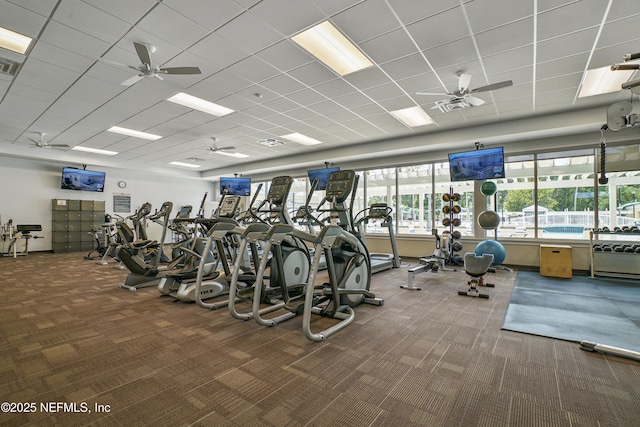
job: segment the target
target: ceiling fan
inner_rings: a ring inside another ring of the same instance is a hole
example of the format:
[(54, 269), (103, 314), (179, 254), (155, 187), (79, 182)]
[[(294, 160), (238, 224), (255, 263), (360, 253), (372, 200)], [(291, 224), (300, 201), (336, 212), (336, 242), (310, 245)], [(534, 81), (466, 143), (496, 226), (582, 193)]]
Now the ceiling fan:
[(137, 42), (134, 42), (134, 46), (141, 63), (139, 66), (130, 66), (128, 67), (139, 72), (139, 74), (124, 81), (121, 85), (129, 86), (148, 76), (152, 76), (157, 78), (163, 80), (162, 74), (179, 74), (184, 75), (197, 74), (201, 74), (201, 70), (197, 67), (179, 67), (161, 68), (157, 65), (152, 63), (151, 58), (151, 54), (156, 51), (154, 46)]
[(34, 143), (36, 147), (41, 148), (57, 148), (62, 149), (69, 148), (70, 146), (66, 144), (52, 144), (46, 141), (45, 140), (44, 138), (46, 134), (42, 132), (38, 132), (39, 138), (40, 139), (27, 138)]
[(222, 154), (228, 151), (236, 150), (236, 146), (217, 147), (216, 142), (217, 138), (215, 137), (210, 137), (213, 141), (213, 145), (207, 145), (209, 152), (208, 154), (215, 153), (217, 152)]
[(446, 93), (417, 92), (416, 95), (441, 96), (449, 96), (449, 98), (444, 100), (436, 101), (435, 106), (431, 109), (438, 109), (443, 112), (448, 112), (457, 109), (468, 108), (483, 105), (485, 101), (470, 94), (474, 93), (490, 91), (506, 87), (512, 86), (513, 82), (509, 80), (480, 87), (473, 89), (469, 89), (469, 85), (472, 77), (471, 74), (458, 73), (458, 88), (455, 92)]

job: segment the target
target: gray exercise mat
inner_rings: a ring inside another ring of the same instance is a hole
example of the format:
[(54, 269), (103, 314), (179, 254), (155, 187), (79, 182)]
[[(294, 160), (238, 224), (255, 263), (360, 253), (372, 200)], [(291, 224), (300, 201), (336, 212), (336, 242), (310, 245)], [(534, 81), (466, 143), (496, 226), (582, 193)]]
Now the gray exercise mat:
[(558, 279), (540, 276), (537, 272), (519, 271), (517, 277), (502, 329), (577, 342), (588, 341), (627, 349), (640, 352), (640, 281), (634, 280), (600, 278), (592, 279), (585, 276), (575, 276), (571, 279)]

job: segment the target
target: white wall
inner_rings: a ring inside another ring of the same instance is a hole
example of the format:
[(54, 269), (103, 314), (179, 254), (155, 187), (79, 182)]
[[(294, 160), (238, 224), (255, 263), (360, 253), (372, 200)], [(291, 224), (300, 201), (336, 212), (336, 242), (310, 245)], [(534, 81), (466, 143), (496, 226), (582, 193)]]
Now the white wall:
[[(45, 239), (29, 239), (29, 251), (44, 251), (51, 250), (52, 199), (94, 200), (105, 201), (106, 213), (113, 214), (113, 193), (128, 193), (131, 197), (131, 213), (119, 213), (123, 216), (129, 216), (145, 202), (151, 203), (155, 212), (166, 201), (172, 202), (174, 207), (171, 216), (173, 218), (181, 206), (192, 205), (194, 216), (198, 212), (204, 193), (209, 192), (205, 206), (205, 217), (210, 216), (217, 203), (218, 196), (214, 194), (213, 183), (201, 180), (169, 177), (153, 174), (102, 167), (92, 167), (88, 164), (87, 169), (107, 172), (104, 193), (67, 190), (60, 189), (62, 164), (42, 162), (0, 156), (0, 218), (2, 225), (12, 218), (14, 226), (18, 224), (41, 224), (43, 231), (31, 234), (45, 236)], [(149, 228), (149, 237), (154, 239), (160, 236), (153, 223)], [(117, 186), (118, 181), (124, 181), (128, 184), (123, 190)], [(18, 250), (22, 249), (24, 241), (19, 241)], [(6, 249), (0, 244), (0, 249)]]

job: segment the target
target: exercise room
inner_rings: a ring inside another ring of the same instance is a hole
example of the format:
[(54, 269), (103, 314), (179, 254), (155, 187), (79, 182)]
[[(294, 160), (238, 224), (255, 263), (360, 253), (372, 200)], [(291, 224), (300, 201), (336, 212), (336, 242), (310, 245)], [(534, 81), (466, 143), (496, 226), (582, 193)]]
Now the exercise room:
[(0, 0), (0, 313), (2, 425), (307, 426), (637, 426), (640, 415), (640, 40), (640, 3), (635, 0), (564, 0), (559, 2), (490, 0), (427, 2), (416, 0), (274, 0), (180, 1)]

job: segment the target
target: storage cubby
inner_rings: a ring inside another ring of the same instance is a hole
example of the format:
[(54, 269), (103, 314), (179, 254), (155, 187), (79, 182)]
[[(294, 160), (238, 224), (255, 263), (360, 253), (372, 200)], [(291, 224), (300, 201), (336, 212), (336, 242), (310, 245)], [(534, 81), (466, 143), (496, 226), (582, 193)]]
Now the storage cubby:
[(99, 201), (77, 200), (59, 199), (52, 199), (52, 249), (54, 253), (73, 252), (88, 252), (93, 248), (94, 242), (93, 237), (89, 234), (93, 228), (99, 229), (104, 222), (105, 218), (105, 201)]

